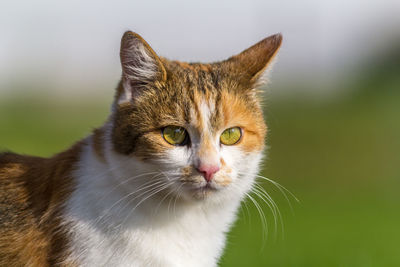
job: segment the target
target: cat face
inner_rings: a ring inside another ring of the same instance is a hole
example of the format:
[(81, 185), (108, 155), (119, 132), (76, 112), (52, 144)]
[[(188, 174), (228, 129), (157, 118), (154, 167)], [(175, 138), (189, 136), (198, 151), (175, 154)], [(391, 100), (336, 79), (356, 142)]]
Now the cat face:
[(257, 170), (263, 148), (266, 128), (256, 90), (266, 66), (277, 50), (281, 41), (280, 35), (269, 37), (238, 55), (225, 61), (211, 64), (191, 64), (173, 61), (158, 57), (146, 42), (136, 34), (127, 32), (123, 37), (121, 48), (121, 59), (123, 71), (123, 77), (118, 89), (114, 106), (112, 134), (111, 133), (113, 149), (122, 157), (132, 158), (135, 162), (141, 162), (148, 170), (156, 173), (157, 178), (150, 178), (164, 185), (166, 191), (183, 199), (202, 199), (220, 195), (228, 195), (228, 191), (240, 190), (247, 191)]

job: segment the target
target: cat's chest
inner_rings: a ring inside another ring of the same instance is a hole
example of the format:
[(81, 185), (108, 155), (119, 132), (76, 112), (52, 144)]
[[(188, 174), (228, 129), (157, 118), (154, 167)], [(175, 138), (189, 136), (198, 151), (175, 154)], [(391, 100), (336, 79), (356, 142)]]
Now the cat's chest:
[(137, 225), (132, 229), (127, 229), (116, 232), (110, 232), (100, 231), (81, 221), (75, 225), (76, 233), (72, 243), (72, 257), (76, 259), (80, 265), (85, 266), (201, 266), (215, 266), (223, 248), (224, 240), (223, 230), (219, 229), (223, 225), (208, 225), (207, 219), (202, 216), (193, 216), (188, 220), (176, 220), (155, 228), (148, 225)]

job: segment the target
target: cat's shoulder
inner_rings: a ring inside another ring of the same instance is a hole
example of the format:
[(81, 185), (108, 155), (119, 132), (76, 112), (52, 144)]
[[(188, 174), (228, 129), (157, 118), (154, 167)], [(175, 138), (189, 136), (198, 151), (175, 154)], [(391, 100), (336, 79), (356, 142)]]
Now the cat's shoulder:
[[(40, 251), (44, 239), (40, 237), (41, 233), (35, 226), (35, 221), (32, 212), (25, 181), (33, 166), (39, 166), (43, 159), (38, 157), (26, 156), (17, 154), (10, 152), (2, 152), (0, 155), (0, 246), (0, 266), (22, 266), (24, 262), (31, 262), (33, 266), (40, 266), (39, 262), (43, 264), (44, 255)], [(31, 257), (33, 252), (37, 256)], [(38, 247), (36, 250), (35, 245)]]
[(42, 157), (19, 154), (7, 151), (5, 152), (0, 152), (0, 179), (13, 178), (27, 176), (25, 175), (37, 177), (38, 173), (41, 173), (41, 176), (57, 176), (66, 171), (69, 171), (73, 165), (77, 162), (81, 151), (86, 142), (83, 140), (74, 144), (70, 148), (51, 157), (46, 158)]
[(0, 154), (0, 208), (1, 212), (0, 217), (4, 219), (7, 214), (12, 214), (18, 211), (18, 213), (25, 211), (27, 204), (27, 197), (26, 182), (30, 174), (32, 174), (32, 169), (43, 164), (43, 158), (21, 155), (10, 152), (4, 152)]
[(17, 154), (12, 152), (0, 152), (0, 180), (16, 178), (26, 175), (29, 171), (31, 169), (38, 166), (46, 160), (45, 158)]
[(0, 152), (0, 266), (55, 266), (51, 264), (64, 257), (66, 243), (65, 232), (58, 220), (63, 202), (71, 192), (73, 183), (71, 175), (71, 171), (79, 159), (82, 142), (65, 151), (48, 158), (33, 156), (22, 155), (10, 152)]

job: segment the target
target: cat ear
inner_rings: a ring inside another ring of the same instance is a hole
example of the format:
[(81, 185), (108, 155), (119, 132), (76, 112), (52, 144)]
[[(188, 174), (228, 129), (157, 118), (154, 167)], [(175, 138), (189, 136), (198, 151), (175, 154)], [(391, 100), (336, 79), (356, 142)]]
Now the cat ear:
[(121, 42), (120, 57), (122, 68), (122, 87), (118, 96), (118, 103), (130, 101), (142, 90), (144, 89), (146, 85), (159, 81), (165, 81), (167, 76), (166, 71), (160, 59), (146, 41), (138, 34), (128, 31), (123, 36)]
[(281, 45), (282, 39), (282, 34), (275, 34), (264, 39), (239, 54), (229, 58), (226, 62), (234, 73), (237, 73), (240, 78), (245, 80), (245, 82), (256, 83), (264, 83), (265, 72), (279, 49)]

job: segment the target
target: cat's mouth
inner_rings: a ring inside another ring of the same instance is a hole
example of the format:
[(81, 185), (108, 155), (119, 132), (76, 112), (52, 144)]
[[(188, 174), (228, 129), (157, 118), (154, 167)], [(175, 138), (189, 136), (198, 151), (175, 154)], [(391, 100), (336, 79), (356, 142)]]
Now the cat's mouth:
[(231, 181), (230, 177), (223, 175), (215, 176), (212, 180), (206, 181), (203, 176), (199, 175), (193, 175), (195, 176), (184, 177), (180, 180), (182, 183), (182, 188), (186, 196), (186, 194), (197, 199), (204, 199), (204, 198), (212, 195), (217, 194), (229, 185)]
[(209, 183), (204, 184), (206, 185), (201, 185), (192, 187), (189, 189), (190, 195), (194, 198), (200, 200), (204, 199), (215, 193), (215, 192), (219, 190), (216, 187)]
[(220, 188), (216, 184), (211, 182), (206, 182), (208, 183), (202, 183), (197, 185), (193, 185), (189, 187), (189, 191), (196, 197), (204, 197), (215, 192), (219, 191)]
[(194, 190), (214, 190), (214, 191), (218, 190), (214, 184), (213, 183), (209, 183), (209, 182), (204, 185), (201, 185), (195, 188)]

